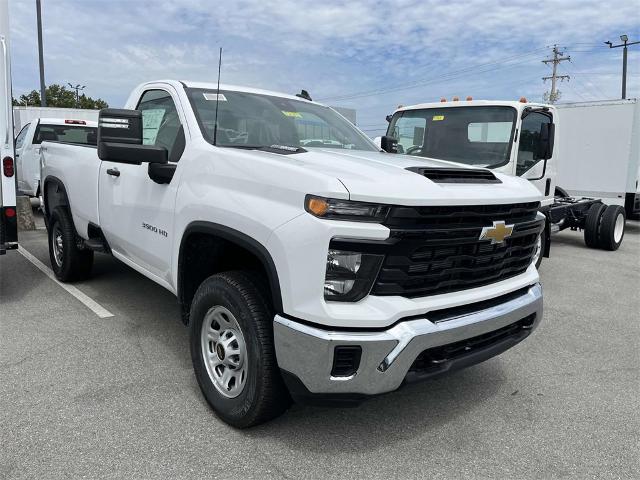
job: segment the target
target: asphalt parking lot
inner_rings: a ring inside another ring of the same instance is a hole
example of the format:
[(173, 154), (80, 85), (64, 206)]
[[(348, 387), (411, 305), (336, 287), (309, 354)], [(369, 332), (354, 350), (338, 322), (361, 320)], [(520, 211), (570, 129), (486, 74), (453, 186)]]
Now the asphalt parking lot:
[[(186, 328), (180, 323), (177, 303), (170, 293), (108, 256), (97, 256), (92, 280), (74, 285), (114, 315), (102, 319), (53, 282), (24, 257), (13, 251), (0, 259), (0, 479), (59, 478), (457, 478), (639, 478), (640, 467), (640, 223), (630, 221), (622, 248), (617, 253), (586, 249), (580, 232), (563, 232), (554, 237), (552, 258), (544, 261), (541, 272), (545, 293), (545, 320), (533, 336), (507, 353), (475, 367), (374, 399), (353, 410), (296, 406), (278, 420), (247, 431), (236, 431), (217, 419), (202, 398), (192, 371)], [(45, 230), (21, 233), (22, 247), (49, 266)]]

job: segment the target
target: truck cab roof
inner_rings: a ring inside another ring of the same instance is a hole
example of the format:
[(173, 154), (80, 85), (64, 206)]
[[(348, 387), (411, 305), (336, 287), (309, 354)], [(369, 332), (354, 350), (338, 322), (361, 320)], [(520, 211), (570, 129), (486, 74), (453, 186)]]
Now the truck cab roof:
[(531, 102), (496, 100), (458, 100), (460, 101), (431, 102), (399, 107), (393, 112), (436, 108), (446, 108), (472, 106), (510, 106), (519, 109), (526, 107), (545, 107), (554, 108), (553, 106), (541, 103)]
[(40, 124), (53, 125), (65, 125), (74, 126), (72, 125), (91, 127), (98, 128), (98, 122), (89, 120), (79, 119), (52, 118), (39, 118), (38, 120)]
[[(323, 104), (305, 99), (294, 94), (290, 94), (274, 91), (244, 86), (225, 84), (220, 83), (219, 89), (225, 91), (232, 91), (266, 95), (280, 97), (295, 100), (304, 101), (324, 106)], [(147, 86), (162, 84), (169, 84), (176, 88), (184, 87), (185, 88), (190, 88), (211, 90), (215, 90), (219, 87), (216, 82), (204, 82), (184, 80), (159, 80), (146, 82), (138, 86), (134, 91), (143, 89)]]

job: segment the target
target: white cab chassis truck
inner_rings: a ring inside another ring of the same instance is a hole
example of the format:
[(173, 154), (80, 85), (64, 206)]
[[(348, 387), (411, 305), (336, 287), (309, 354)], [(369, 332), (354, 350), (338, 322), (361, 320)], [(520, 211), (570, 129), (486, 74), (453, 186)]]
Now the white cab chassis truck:
[(7, 250), (18, 248), (16, 198), (16, 180), (15, 173), (13, 131), (12, 100), (10, 57), (8, 0), (0, 0), (0, 163), (0, 255), (5, 254)]
[[(626, 216), (625, 209), (619, 205), (605, 205), (600, 199), (570, 197), (558, 182), (559, 164), (566, 168), (565, 159), (572, 156), (573, 143), (558, 141), (565, 134), (562, 118), (555, 106), (527, 102), (522, 99), (518, 101), (455, 100), (401, 107), (387, 117), (389, 124), (386, 136), (376, 139), (376, 144), (386, 151), (420, 158), (445, 160), (468, 166), (481, 167), (526, 179), (539, 190), (544, 197), (541, 203), (541, 211), (546, 217), (545, 233), (541, 235), (536, 263), (539, 267), (543, 257), (549, 257), (551, 233), (566, 229), (583, 230), (586, 246), (615, 251), (623, 241)], [(616, 163), (617, 159), (600, 158), (603, 163)], [(617, 128), (627, 128), (623, 119), (619, 118)], [(581, 160), (569, 163), (576, 169), (580, 169)]]
[(545, 223), (539, 212), (541, 194), (528, 181), (478, 168), (456, 168), (457, 179), (447, 177), (453, 163), (382, 153), (363, 133), (338, 113), (303, 94), (294, 96), (248, 88), (176, 81), (155, 81), (135, 88), (123, 110), (107, 109), (100, 112), (97, 148), (44, 141), (41, 148), (42, 181), (52, 269), (62, 282), (88, 278), (95, 251), (106, 252), (176, 294), (189, 332), (194, 372), (206, 399), (221, 419), (239, 428), (254, 425), (281, 414), (293, 400), (351, 403), (491, 358), (525, 339), (542, 319), (542, 292), (535, 263), (536, 245)]

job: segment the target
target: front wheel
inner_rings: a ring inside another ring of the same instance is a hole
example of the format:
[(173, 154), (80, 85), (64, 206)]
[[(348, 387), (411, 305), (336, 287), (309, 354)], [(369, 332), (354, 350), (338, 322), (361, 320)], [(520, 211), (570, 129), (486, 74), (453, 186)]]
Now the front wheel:
[(273, 341), (273, 311), (260, 278), (246, 272), (236, 271), (217, 274), (206, 279), (200, 286), (195, 294), (190, 313), (190, 341), (192, 361), (197, 380), (206, 400), (220, 418), (227, 423), (238, 428), (245, 428), (265, 422), (283, 413), (290, 404), (290, 399), (279, 372)]

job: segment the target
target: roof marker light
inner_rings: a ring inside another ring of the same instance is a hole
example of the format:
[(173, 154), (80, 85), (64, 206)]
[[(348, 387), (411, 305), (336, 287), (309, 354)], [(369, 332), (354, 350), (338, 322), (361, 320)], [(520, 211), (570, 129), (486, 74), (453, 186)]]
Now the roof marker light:
[(440, 102), (445, 102), (448, 100), (446, 98), (442, 97), (440, 100)]
[(454, 96), (452, 99), (452, 101), (459, 101), (459, 97), (458, 96)]
[(467, 96), (466, 99), (466, 101), (472, 101), (473, 99), (473, 97), (471, 96)]
[(521, 103), (527, 103), (527, 101), (526, 96), (525, 98), (524, 96), (520, 98), (519, 101)]

